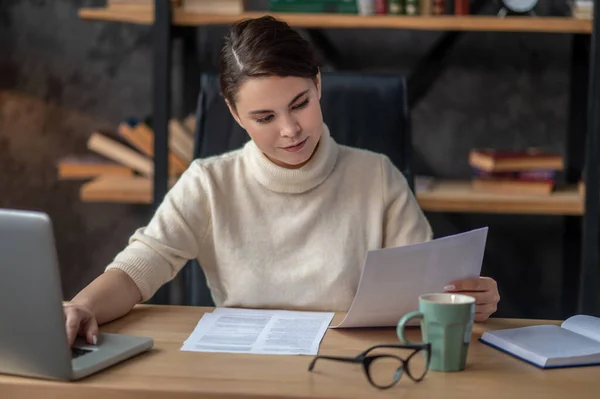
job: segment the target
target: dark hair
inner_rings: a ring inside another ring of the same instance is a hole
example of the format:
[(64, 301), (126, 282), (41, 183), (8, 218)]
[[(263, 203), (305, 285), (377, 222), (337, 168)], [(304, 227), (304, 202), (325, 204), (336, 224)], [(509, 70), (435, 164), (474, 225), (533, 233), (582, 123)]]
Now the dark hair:
[(317, 59), (310, 44), (285, 22), (278, 20), (271, 16), (264, 16), (257, 18), (240, 21), (232, 27), (226, 37), (220, 56), (220, 84), (221, 94), (234, 108), (237, 92), (240, 85), (247, 79), (251, 77), (270, 76), (278, 76), (282, 77), (291, 76), (315, 78), (319, 71)]

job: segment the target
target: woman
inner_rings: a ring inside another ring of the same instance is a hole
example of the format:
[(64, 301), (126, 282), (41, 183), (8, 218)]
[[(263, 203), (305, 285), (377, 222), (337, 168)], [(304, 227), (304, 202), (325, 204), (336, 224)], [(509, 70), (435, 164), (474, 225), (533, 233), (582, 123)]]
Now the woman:
[[(173, 278), (189, 259), (197, 258), (204, 269), (215, 305), (232, 307), (300, 309), (322, 311), (345, 311), (349, 309), (358, 284), (365, 252), (371, 249), (412, 244), (432, 239), (431, 229), (400, 171), (383, 155), (339, 145), (333, 140), (323, 120), (320, 106), (321, 78), (315, 57), (308, 43), (286, 24), (267, 16), (241, 22), (231, 29), (221, 53), (221, 92), (235, 120), (252, 138), (243, 148), (218, 156), (195, 161), (171, 189), (147, 226), (136, 230), (126, 247), (102, 274), (65, 305), (66, 324), (70, 343), (78, 333), (94, 344), (99, 325), (128, 313), (135, 304), (150, 298), (160, 286)], [(463, 291), (477, 298), (476, 320), (485, 320), (494, 312), (499, 299), (496, 283), (487, 277), (450, 283), (439, 290)]]

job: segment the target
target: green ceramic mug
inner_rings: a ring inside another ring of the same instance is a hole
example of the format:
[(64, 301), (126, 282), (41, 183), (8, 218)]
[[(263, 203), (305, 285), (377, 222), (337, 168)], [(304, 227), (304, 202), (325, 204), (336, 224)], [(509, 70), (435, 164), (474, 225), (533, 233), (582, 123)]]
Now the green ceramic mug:
[(420, 318), (421, 330), (423, 342), (429, 342), (431, 346), (431, 356), (429, 368), (435, 371), (464, 371), (474, 318), (475, 308), (475, 300), (472, 296), (448, 293), (433, 293), (419, 296), (419, 311), (410, 312), (401, 318), (397, 327), (397, 334), (402, 343), (407, 344), (413, 343), (405, 338), (405, 326), (411, 319)]

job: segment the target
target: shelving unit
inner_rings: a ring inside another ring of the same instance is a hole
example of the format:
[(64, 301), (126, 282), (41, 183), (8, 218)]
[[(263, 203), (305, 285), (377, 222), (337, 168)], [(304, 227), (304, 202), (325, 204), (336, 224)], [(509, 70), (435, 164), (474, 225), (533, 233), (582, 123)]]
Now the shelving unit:
[[(588, 34), (592, 32), (592, 21), (563, 17), (505, 17), (469, 15), (465, 16), (418, 16), (414, 17), (385, 15), (363, 16), (359, 15), (329, 14), (268, 13), (299, 28), (332, 28), (355, 29), (381, 28), (444, 31), (480, 31)], [(471, 192), (468, 182), (447, 182), (441, 181), (432, 192), (420, 194), (421, 204), (425, 210), (444, 212), (470, 212), (521, 213), (576, 215), (583, 215), (583, 200), (574, 189), (566, 195), (562, 192), (545, 199), (496, 195), (492, 194), (483, 195)], [(151, 204), (153, 199), (149, 196), (147, 184), (141, 181), (130, 187), (123, 186), (123, 190), (114, 188), (104, 181), (86, 184), (82, 189), (81, 200), (86, 201), (131, 202), (136, 203)], [(152, 10), (140, 11), (132, 11), (104, 8), (81, 8), (78, 16), (83, 20), (117, 22), (150, 25), (154, 23), (154, 14)], [(262, 16), (266, 12), (246, 12), (240, 15), (216, 14), (209, 15), (187, 12), (173, 8), (171, 25), (182, 26), (229, 25), (241, 19)]]
[[(357, 29), (380, 28), (420, 30), (449, 31), (486, 31), (519, 32), (574, 33), (588, 34), (592, 32), (592, 26), (591, 21), (564, 17), (511, 17), (501, 18), (494, 16), (408, 16), (376, 15), (370, 16), (329, 14), (269, 13), (277, 18), (287, 21), (290, 25), (300, 28), (344, 28)], [(245, 18), (253, 18), (265, 15), (265, 12), (249, 12), (239, 15), (217, 14), (212, 15), (192, 13), (174, 9), (172, 19), (172, 25), (180, 26), (228, 25)], [(85, 8), (80, 10), (79, 17), (84, 20), (106, 21), (150, 25), (154, 23), (154, 16), (152, 11), (140, 11), (136, 12), (119, 10), (113, 10), (106, 8)]]
[(143, 177), (132, 179), (128, 177), (112, 176), (105, 176), (93, 180), (82, 185), (80, 189), (80, 200), (84, 202), (97, 202), (118, 203), (141, 204), (152, 204), (153, 200), (152, 195), (152, 181)]
[[(599, 207), (600, 176), (597, 166), (600, 162), (600, 85), (596, 73), (600, 68), (600, 44), (596, 38), (599, 28), (600, 12), (596, 6), (594, 21), (563, 17), (511, 17), (501, 18), (494, 16), (370, 16), (327, 14), (293, 14), (269, 13), (297, 28), (306, 28), (311, 32), (324, 28), (351, 29), (385, 28), (407, 30), (458, 32), (512, 32), (568, 34), (573, 37), (572, 80), (569, 128), (567, 143), (566, 175), (573, 184), (581, 172), (580, 158), (584, 160), (586, 195), (580, 195), (575, 185), (563, 188), (546, 197), (540, 197), (476, 193), (470, 190), (469, 181), (437, 181), (430, 190), (417, 193), (417, 198), (424, 210), (435, 212), (463, 212), (562, 215), (565, 219), (566, 255), (575, 257), (573, 261), (564, 263), (564, 270), (567, 289), (577, 290), (575, 295), (569, 299), (568, 310), (592, 314), (600, 314), (599, 288), (600, 283), (598, 246), (600, 242)], [(261, 12), (249, 12), (238, 15), (208, 15), (185, 12), (170, 8), (167, 1), (155, 0), (154, 10), (134, 12), (101, 8), (82, 8), (78, 15), (83, 20), (152, 25), (154, 38), (154, 71), (153, 115), (155, 135), (155, 173), (153, 182), (139, 180), (136, 184), (112, 187), (105, 181), (88, 183), (82, 188), (81, 197), (83, 201), (126, 202), (158, 205), (168, 190), (167, 165), (168, 122), (170, 105), (171, 43), (174, 27), (180, 28), (213, 25), (229, 25), (243, 18), (256, 17), (267, 13)], [(574, 242), (570, 235), (580, 236)], [(442, 49), (436, 55), (445, 54)]]

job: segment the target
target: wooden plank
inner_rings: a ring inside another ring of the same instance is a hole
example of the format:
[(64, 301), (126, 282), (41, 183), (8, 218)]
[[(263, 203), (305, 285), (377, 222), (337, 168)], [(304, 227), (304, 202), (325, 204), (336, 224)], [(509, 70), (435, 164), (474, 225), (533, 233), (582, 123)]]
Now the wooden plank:
[(97, 132), (93, 132), (87, 142), (87, 148), (92, 151), (116, 162), (125, 165), (142, 174), (149, 177), (153, 176), (154, 170), (154, 166), (151, 159), (112, 138)]
[(472, 190), (470, 181), (435, 181), (429, 189), (417, 193), (417, 198), (422, 208), (427, 211), (438, 212), (487, 213), (547, 214), (552, 215), (582, 215), (584, 210), (583, 200), (579, 193), (576, 185), (559, 189), (549, 196), (512, 194), (505, 194), (478, 192)]
[(154, 16), (152, 11), (145, 11), (102, 8), (83, 8), (78, 11), (79, 18), (83, 20), (90, 20), (114, 22), (121, 22), (146, 25), (152, 24), (154, 20)]
[[(486, 31), (519, 32), (578, 33), (591, 33), (592, 29), (591, 21), (566, 17), (510, 17), (502, 18), (495, 16), (422, 16), (412, 17), (408, 16), (380, 15), (367, 16), (344, 14), (315, 13), (311, 14), (291, 13), (267, 13), (281, 19), (287, 21), (290, 25), (301, 28), (380, 28), (441, 31)], [(239, 15), (219, 14), (198, 14), (176, 9), (173, 12), (173, 25), (188, 26), (213, 25), (230, 25), (241, 19), (258, 17), (267, 14), (266, 12), (247, 12)], [(151, 24), (154, 18), (152, 11), (132, 11), (104, 8), (81, 8), (79, 12), (79, 18), (86, 20), (97, 20), (143, 24)]]
[[(82, 185), (80, 189), (80, 199), (84, 202), (97, 202), (120, 203), (143, 204), (152, 204), (152, 180), (144, 177), (136, 176), (132, 177), (116, 176), (102, 176)], [(173, 177), (170, 182), (171, 187), (174, 184), (175, 180)]]

